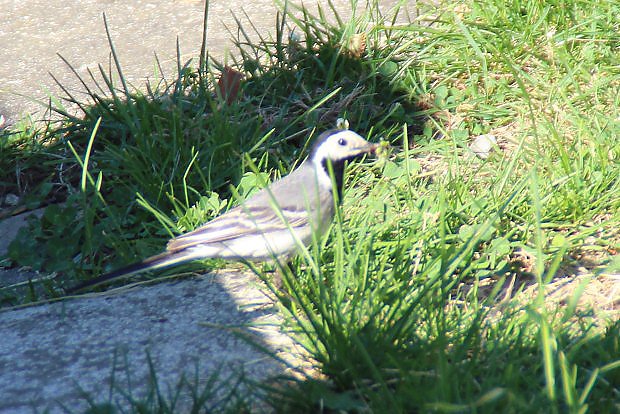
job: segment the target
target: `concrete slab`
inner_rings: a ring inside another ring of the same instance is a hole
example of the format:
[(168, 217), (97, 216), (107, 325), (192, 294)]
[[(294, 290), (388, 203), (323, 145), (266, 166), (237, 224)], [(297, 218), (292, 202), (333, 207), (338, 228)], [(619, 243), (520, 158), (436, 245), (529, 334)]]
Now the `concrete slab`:
[[(113, 374), (119, 389), (138, 397), (145, 392), (149, 376), (147, 356), (151, 357), (162, 390), (174, 389), (183, 375), (190, 379), (197, 373), (202, 381), (222, 367), (222, 378), (240, 372), (257, 381), (285, 371), (285, 367), (235, 335), (225, 326), (238, 328), (240, 332), (253, 336), (257, 342), (290, 359), (294, 346), (291, 340), (279, 330), (281, 320), (271, 300), (256, 288), (256, 279), (249, 273), (234, 271), (207, 275), (196, 279), (123, 290), (119, 293), (100, 294), (64, 302), (0, 313), (0, 413), (41, 412), (48, 409), (50, 413), (62, 412), (62, 405), (78, 413), (89, 407), (80, 390), (87, 392), (95, 401), (106, 402)], [(189, 395), (183, 395), (178, 408), (183, 412), (190, 407)], [(120, 393), (115, 393), (115, 400), (125, 401)], [(132, 386), (127, 385), (127, 374), (131, 378)]]
[[(62, 84), (79, 98), (83, 96), (84, 89), (74, 75), (57, 54), (64, 56), (84, 79), (89, 79), (88, 69), (98, 73), (98, 63), (107, 69), (110, 61), (110, 50), (103, 21), (105, 11), (112, 38), (126, 78), (130, 84), (142, 89), (147, 78), (153, 79), (156, 72), (156, 52), (168, 79), (173, 79), (176, 72), (176, 43), (178, 39), (183, 61), (199, 56), (202, 38), (204, 2), (196, 0), (141, 0), (125, 1), (103, 0), (30, 0), (24, 1), (0, 0), (0, 46), (0, 116), (4, 116), (6, 125), (11, 125), (26, 114), (34, 114), (34, 119), (41, 119), (50, 94), (57, 97), (65, 96), (49, 75), (53, 74)], [(255, 0), (251, 2), (219, 0), (209, 0), (208, 52), (220, 60), (233, 47), (228, 29), (237, 34), (236, 16), (240, 19), (252, 39), (275, 33), (276, 8), (273, 0)], [(340, 16), (351, 16), (350, 0), (332, 0)], [(316, 13), (316, 4), (320, 4), (326, 11), (330, 10), (328, 0), (320, 0), (315, 2), (303, 2), (312, 12)], [(387, 11), (400, 0), (380, 0), (381, 8)], [(403, 2), (413, 14), (414, 1)]]

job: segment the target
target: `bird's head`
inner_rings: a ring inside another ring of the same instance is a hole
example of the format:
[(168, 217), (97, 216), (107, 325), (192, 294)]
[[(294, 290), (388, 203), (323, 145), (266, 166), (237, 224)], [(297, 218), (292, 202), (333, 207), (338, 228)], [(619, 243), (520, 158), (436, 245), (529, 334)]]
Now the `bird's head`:
[(367, 141), (355, 132), (348, 130), (330, 130), (321, 134), (317, 139), (310, 155), (310, 159), (316, 164), (322, 164), (326, 161), (330, 161), (335, 164), (349, 160), (365, 154), (375, 152), (378, 146)]
[(367, 141), (355, 132), (348, 130), (329, 130), (320, 135), (314, 145), (310, 155), (310, 160), (315, 167), (320, 185), (331, 189), (332, 185), (328, 164), (331, 164), (336, 182), (338, 192), (340, 196), (342, 192), (343, 174), (345, 162), (368, 153), (374, 153), (379, 146)]

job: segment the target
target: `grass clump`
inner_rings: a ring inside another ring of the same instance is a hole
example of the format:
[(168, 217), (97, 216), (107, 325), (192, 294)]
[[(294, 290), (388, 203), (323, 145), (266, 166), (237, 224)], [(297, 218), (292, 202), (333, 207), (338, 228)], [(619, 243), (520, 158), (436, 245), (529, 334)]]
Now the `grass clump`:
[[(93, 88), (83, 81), (92, 103), (80, 102), (67, 91), (66, 102), (80, 109), (79, 116), (71, 116), (66, 108), (54, 108), (64, 117), (43, 133), (45, 145), (41, 155), (49, 178), (40, 186), (38, 202), (50, 203), (46, 191), (53, 188), (62, 204), (46, 210), (42, 221), (22, 233), (12, 245), (10, 256), (15, 263), (46, 272), (61, 272), (61, 276), (47, 288), (47, 295), (55, 295), (58, 287), (119, 266), (161, 250), (165, 239), (212, 218), (233, 202), (229, 186), (255, 183), (250, 177), (243, 183), (241, 179), (246, 173), (252, 175), (244, 163), (244, 154), (262, 170), (276, 169), (283, 175), (302, 157), (315, 134), (335, 124), (336, 119), (364, 107), (365, 126), (380, 119), (395, 121), (387, 108), (374, 104), (378, 88), (366, 85), (378, 82), (373, 59), (352, 59), (332, 42), (334, 34), (324, 39), (314, 39), (309, 49), (287, 44), (281, 36), (263, 40), (257, 45), (239, 45), (244, 61), (233, 68), (210, 61), (202, 69), (179, 63), (177, 79), (148, 86), (146, 93), (129, 90), (122, 80), (122, 70), (117, 62), (116, 73), (100, 68), (99, 83)], [(233, 99), (225, 95), (224, 85), (234, 77), (243, 78)], [(392, 92), (386, 80), (384, 89), (395, 104), (412, 106), (411, 102)], [(17, 163), (35, 161), (24, 155), (7, 159), (6, 171), (14, 171)], [(7, 174), (7, 192), (21, 193), (14, 183), (21, 179)], [(29, 176), (40, 166), (28, 164), (19, 174)], [(243, 195), (252, 189), (243, 186), (237, 189)], [(247, 57), (250, 53), (256, 57), (253, 65)], [(316, 65), (324, 69), (319, 72), (309, 70)], [(310, 34), (310, 27), (301, 27)]]
[[(50, 155), (50, 187), (69, 176), (65, 205), (47, 210), (41, 227), (23, 234), (14, 245), (12, 261), (70, 275), (49, 288), (155, 252), (169, 235), (188, 229), (228, 208), (233, 203), (228, 187), (231, 183), (247, 194), (257, 181), (241, 154), (262, 170), (284, 175), (302, 158), (313, 132), (332, 126), (337, 117), (346, 116), (353, 128), (373, 139), (384, 137), (396, 146), (391, 157), (351, 169), (343, 206), (326, 245), (318, 244), (294, 264), (295, 274), (284, 274), (288, 297), (282, 297), (291, 329), (303, 344), (314, 369), (266, 388), (275, 409), (284, 412), (324, 411), (417, 412), (614, 412), (620, 401), (619, 325), (613, 287), (619, 271), (620, 169), (618, 70), (614, 55), (619, 43), (613, 20), (620, 10), (614, 2), (511, 3), (488, 1), (420, 6), (420, 16), (406, 23), (395, 14), (382, 16), (373, 2), (367, 12), (329, 24), (327, 17), (333, 11), (283, 10), (274, 37), (253, 44), (245, 31), (238, 31), (239, 58), (229, 69), (217, 64), (196, 70), (180, 65), (177, 81), (150, 90), (148, 94), (126, 93), (121, 98), (99, 98), (78, 117), (68, 117), (48, 132), (49, 144), (40, 148)], [(72, 229), (79, 243), (59, 255), (59, 265), (22, 257), (25, 246), (60, 243), (45, 228)], [(219, 93), (217, 69), (244, 74), (238, 93), (232, 101)], [(497, 143), (489, 158), (479, 159), (468, 147), (481, 134), (493, 135)], [(568, 287), (550, 290), (558, 280)], [(68, 224), (60, 221), (72, 207)]]

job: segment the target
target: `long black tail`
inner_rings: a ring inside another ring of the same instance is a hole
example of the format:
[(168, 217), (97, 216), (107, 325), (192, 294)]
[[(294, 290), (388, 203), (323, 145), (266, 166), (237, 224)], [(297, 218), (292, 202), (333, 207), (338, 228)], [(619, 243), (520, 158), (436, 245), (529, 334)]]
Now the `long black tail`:
[(140, 262), (132, 264), (114, 271), (102, 275), (71, 288), (67, 290), (67, 294), (72, 294), (87, 288), (95, 286), (118, 278), (130, 276), (151, 270), (160, 269), (191, 260), (196, 258), (190, 256), (184, 251), (176, 252), (165, 252), (158, 255), (152, 256)]

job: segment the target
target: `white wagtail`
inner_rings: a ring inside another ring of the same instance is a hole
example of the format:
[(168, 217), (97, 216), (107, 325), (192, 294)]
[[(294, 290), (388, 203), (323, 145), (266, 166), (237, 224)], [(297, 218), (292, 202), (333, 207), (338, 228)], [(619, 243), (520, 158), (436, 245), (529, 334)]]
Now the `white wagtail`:
[(231, 210), (194, 230), (169, 240), (165, 252), (148, 258), (140, 262), (100, 276), (69, 290), (73, 292), (123, 276), (127, 276), (198, 259), (217, 258), (236, 260), (262, 261), (291, 256), (297, 252), (301, 244), (308, 246), (315, 237), (321, 236), (329, 226), (334, 216), (334, 190), (330, 173), (331, 166), (339, 201), (342, 194), (343, 176), (345, 162), (367, 153), (374, 153), (378, 146), (370, 143), (351, 130), (330, 130), (321, 134), (314, 145), (309, 156), (296, 170), (257, 193)]

